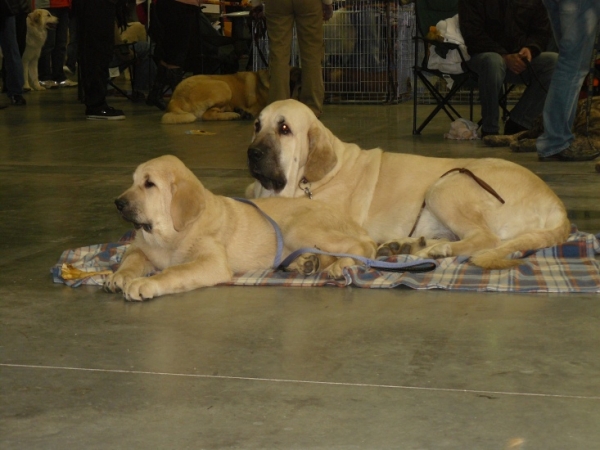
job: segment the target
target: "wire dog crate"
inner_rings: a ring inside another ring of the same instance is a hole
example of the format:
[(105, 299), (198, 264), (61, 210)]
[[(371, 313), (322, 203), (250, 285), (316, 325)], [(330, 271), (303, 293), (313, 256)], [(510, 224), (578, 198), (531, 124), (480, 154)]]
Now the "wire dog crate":
[[(324, 23), (324, 46), (323, 75), (325, 86), (325, 101), (329, 103), (386, 103), (402, 101), (410, 97), (412, 82), (412, 68), (414, 57), (412, 38), (414, 31), (414, 9), (412, 4), (403, 5), (411, 0), (392, 0), (384, 1), (362, 0), (347, 0), (334, 2), (334, 11), (332, 19)], [(268, 40), (266, 35), (253, 43), (253, 71), (265, 68), (262, 55), (268, 57)], [(300, 67), (300, 55), (294, 30), (291, 65)]]

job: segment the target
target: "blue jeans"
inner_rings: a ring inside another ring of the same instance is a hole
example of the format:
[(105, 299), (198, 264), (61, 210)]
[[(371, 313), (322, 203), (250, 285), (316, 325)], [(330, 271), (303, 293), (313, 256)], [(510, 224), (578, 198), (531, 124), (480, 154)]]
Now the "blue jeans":
[(539, 156), (546, 157), (559, 153), (570, 146), (574, 139), (572, 132), (577, 106), (579, 93), (584, 79), (589, 71), (593, 46), (600, 16), (600, 2), (596, 0), (543, 0), (548, 12), (550, 20), (559, 50), (559, 56), (557, 64), (551, 83), (543, 113), (544, 123), (544, 132), (537, 140), (537, 148)]
[(0, 44), (4, 57), (4, 61), (6, 73), (6, 88), (8, 96), (18, 95), (22, 95), (24, 82), (23, 68), (21, 56), (19, 50), (17, 39), (15, 15), (4, 18), (0, 17)]
[(497, 134), (499, 130), (499, 101), (504, 81), (510, 84), (529, 84), (522, 96), (510, 113), (510, 120), (528, 129), (532, 127), (534, 119), (542, 113), (546, 94), (557, 59), (557, 54), (552, 52), (544, 52), (531, 60), (531, 67), (535, 73), (535, 76), (528, 70), (519, 75), (509, 71), (501, 55), (494, 52), (488, 52), (472, 55), (467, 65), (478, 75), (479, 91), (481, 104), (482, 124), (482, 131), (491, 134)]
[(148, 92), (149, 89), (156, 76), (156, 65), (150, 56), (151, 51), (153, 52), (154, 48), (154, 44), (151, 45), (145, 41), (135, 42), (134, 46), (137, 57), (137, 61), (135, 69), (135, 73), (134, 90), (142, 92)]
[(39, 81), (53, 80), (59, 83), (67, 79), (63, 69), (66, 57), (69, 26), (69, 7), (63, 8), (46, 8), (50, 13), (58, 18), (58, 22), (55, 29), (49, 29), (46, 41), (42, 49), (41, 55), (38, 64)]

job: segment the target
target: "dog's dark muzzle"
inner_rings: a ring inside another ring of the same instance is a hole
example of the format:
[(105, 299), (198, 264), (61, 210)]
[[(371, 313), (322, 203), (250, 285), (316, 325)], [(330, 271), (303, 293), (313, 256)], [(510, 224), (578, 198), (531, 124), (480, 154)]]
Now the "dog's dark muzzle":
[(259, 145), (251, 145), (248, 149), (247, 153), (248, 159), (248, 166), (252, 176), (259, 181), (264, 188), (278, 192), (284, 188), (287, 182), (285, 175), (281, 171), (278, 158), (275, 154), (269, 147), (258, 144)]
[(253, 146), (249, 147), (247, 153), (248, 157), (248, 161), (250, 165), (256, 165), (260, 164), (260, 162), (264, 160), (267, 152), (266, 149), (258, 147), (251, 147)]
[(115, 200), (115, 204), (119, 212), (124, 220), (133, 224), (134, 228), (137, 230), (143, 228), (146, 232), (151, 233), (152, 231), (152, 224), (148, 223), (140, 223), (134, 218), (135, 214), (131, 212), (129, 207), (130, 205), (128, 201), (120, 197)]

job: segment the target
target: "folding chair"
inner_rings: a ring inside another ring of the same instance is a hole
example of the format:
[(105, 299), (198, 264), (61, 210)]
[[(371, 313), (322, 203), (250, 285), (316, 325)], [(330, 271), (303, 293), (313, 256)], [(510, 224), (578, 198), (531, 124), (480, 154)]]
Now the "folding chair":
[[(458, 45), (456, 44), (427, 39), (427, 35), (431, 26), (435, 26), (439, 21), (450, 18), (457, 14), (458, 6), (458, 0), (415, 0), (416, 24), (416, 31), (414, 39), (415, 53), (413, 92), (413, 134), (419, 134), (440, 111), (444, 111), (451, 121), (462, 117), (450, 102), (462, 87), (467, 87), (469, 91), (470, 121), (473, 121), (473, 92), (478, 77), (463, 64), (466, 73), (456, 74), (446, 73), (436, 69), (428, 69), (428, 61), (429, 57), (427, 52), (428, 44), (431, 52), (438, 48), (440, 54), (452, 50), (457, 50), (464, 64), (466, 61)], [(417, 83), (419, 79), (438, 104), (425, 120), (417, 127), (418, 98)], [(429, 80), (428, 75), (444, 79), (450, 77), (454, 83), (447, 93), (442, 92)], [(424, 51), (422, 55), (418, 54), (421, 46)]]
[(135, 83), (135, 68), (137, 61), (136, 51), (134, 45), (136, 43), (125, 43), (123, 44), (115, 45), (113, 59), (109, 65), (109, 69), (117, 69), (121, 72), (128, 71), (131, 85), (131, 93), (126, 92), (114, 82), (114, 77), (109, 78), (108, 83), (115, 90), (125, 97), (134, 102), (143, 100), (144, 96), (141, 92), (136, 92), (134, 87)]

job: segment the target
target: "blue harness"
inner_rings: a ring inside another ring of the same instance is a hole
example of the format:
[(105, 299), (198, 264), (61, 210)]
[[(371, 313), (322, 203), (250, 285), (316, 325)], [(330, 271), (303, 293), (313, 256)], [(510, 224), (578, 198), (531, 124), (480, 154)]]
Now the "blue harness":
[(276, 270), (284, 269), (292, 263), (296, 258), (305, 253), (320, 254), (338, 257), (349, 257), (362, 263), (369, 268), (385, 271), (400, 272), (404, 271), (413, 272), (425, 272), (433, 270), (439, 265), (435, 259), (424, 259), (408, 262), (391, 262), (380, 260), (376, 260), (357, 255), (325, 252), (315, 248), (302, 248), (295, 251), (282, 261), (283, 249), (283, 236), (280, 228), (277, 223), (254, 203), (248, 199), (233, 197), (234, 200), (250, 205), (257, 209), (265, 219), (267, 219), (274, 229), (276, 234), (277, 246), (276, 256), (272, 267)]

